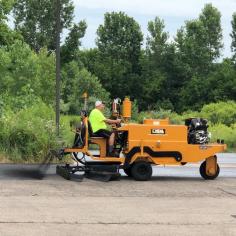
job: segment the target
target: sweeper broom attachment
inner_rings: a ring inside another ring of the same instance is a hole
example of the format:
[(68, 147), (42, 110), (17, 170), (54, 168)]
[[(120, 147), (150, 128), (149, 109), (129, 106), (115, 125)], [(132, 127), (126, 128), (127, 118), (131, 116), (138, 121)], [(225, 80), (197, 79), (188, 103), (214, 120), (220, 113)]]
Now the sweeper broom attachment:
[(64, 166), (60, 166), (58, 165), (56, 169), (56, 173), (65, 179), (68, 180), (74, 179), (81, 180), (85, 177), (91, 179), (98, 180), (106, 182), (112, 180), (112, 179), (116, 179), (120, 177), (119, 170), (119, 165), (113, 165), (115, 164), (110, 165), (108, 164), (106, 165), (98, 163), (94, 163), (90, 162), (92, 163), (86, 163), (86, 165), (82, 166), (72, 166), (68, 164)]
[[(106, 182), (114, 179), (118, 179), (120, 176), (119, 172), (120, 164), (121, 163), (114, 163), (94, 161), (86, 161), (84, 157), (84, 153), (82, 158), (78, 158), (77, 153), (71, 153), (72, 157), (72, 159), (77, 164), (73, 165), (69, 164), (61, 165), (57, 165), (56, 169), (56, 173), (62, 177), (67, 180), (75, 179), (77, 180), (81, 180), (85, 177), (91, 179), (98, 180)], [(63, 150), (61, 150), (62, 155), (65, 154), (63, 155), (69, 154), (62, 151), (65, 151), (66, 149)]]

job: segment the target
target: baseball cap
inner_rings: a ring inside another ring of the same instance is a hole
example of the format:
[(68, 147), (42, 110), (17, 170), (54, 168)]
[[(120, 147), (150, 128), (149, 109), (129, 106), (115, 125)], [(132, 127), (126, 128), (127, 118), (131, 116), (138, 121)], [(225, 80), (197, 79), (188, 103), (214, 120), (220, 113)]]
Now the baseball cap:
[(103, 102), (99, 100), (95, 102), (95, 107), (102, 105), (103, 103)]

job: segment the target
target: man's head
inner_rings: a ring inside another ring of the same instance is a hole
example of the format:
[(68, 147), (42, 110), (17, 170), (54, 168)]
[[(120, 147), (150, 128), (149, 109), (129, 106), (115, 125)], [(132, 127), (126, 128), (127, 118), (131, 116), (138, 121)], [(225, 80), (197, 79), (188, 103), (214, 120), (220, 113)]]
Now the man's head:
[(105, 106), (103, 102), (98, 100), (98, 101), (95, 102), (95, 107), (100, 110), (103, 110)]

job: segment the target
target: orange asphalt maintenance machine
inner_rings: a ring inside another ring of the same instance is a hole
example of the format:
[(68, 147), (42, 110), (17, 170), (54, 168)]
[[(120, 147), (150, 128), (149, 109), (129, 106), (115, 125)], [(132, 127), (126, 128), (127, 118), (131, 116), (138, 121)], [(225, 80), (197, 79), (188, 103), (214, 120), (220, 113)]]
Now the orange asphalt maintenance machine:
[[(119, 176), (119, 170), (123, 169), (126, 174), (136, 180), (142, 181), (149, 180), (152, 175), (152, 165), (184, 165), (188, 163), (203, 161), (200, 166), (200, 175), (205, 179), (215, 179), (219, 174), (220, 169), (217, 163), (217, 158), (216, 153), (222, 152), (226, 149), (226, 145), (223, 140), (217, 140), (217, 143), (209, 143), (209, 134), (207, 130), (208, 127), (206, 119), (198, 118), (190, 118), (185, 120), (185, 125), (178, 125), (170, 124), (168, 119), (145, 119), (142, 124), (130, 123), (131, 113), (131, 102), (127, 97), (123, 102), (122, 109), (119, 100), (115, 99), (112, 106), (113, 115), (118, 116), (121, 109), (122, 111), (121, 117), (123, 121), (121, 126), (114, 129), (116, 136), (116, 142), (115, 146), (117, 157), (111, 157), (107, 156), (107, 141), (105, 138), (94, 136), (87, 116), (87, 112), (83, 111), (81, 114), (82, 124), (79, 130), (77, 129), (74, 146), (70, 148), (61, 149), (59, 156), (70, 155), (76, 165), (67, 164), (64, 166), (57, 166), (57, 173), (68, 180), (74, 177), (83, 176), (87, 177), (97, 175), (105, 176), (104, 180), (108, 180)], [(98, 150), (96, 155), (94, 151), (90, 151), (90, 145), (98, 145)], [(83, 172), (85, 175), (78, 175), (78, 172)]]

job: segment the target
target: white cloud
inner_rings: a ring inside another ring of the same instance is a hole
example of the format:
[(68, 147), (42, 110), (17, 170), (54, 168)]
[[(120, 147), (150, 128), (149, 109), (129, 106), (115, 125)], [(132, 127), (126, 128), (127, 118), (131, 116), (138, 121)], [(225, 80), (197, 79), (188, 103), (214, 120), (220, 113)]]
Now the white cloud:
[(220, 10), (223, 16), (231, 16), (234, 10), (236, 11), (236, 0), (213, 0), (209, 1), (205, 0), (144, 0), (99, 0), (74, 0), (77, 7), (82, 7), (96, 9), (104, 9), (110, 11), (114, 10), (115, 11), (123, 11), (131, 13), (147, 15), (169, 16), (184, 17), (188, 18), (189, 17), (196, 17), (204, 6), (204, 4), (211, 2), (215, 6)]

